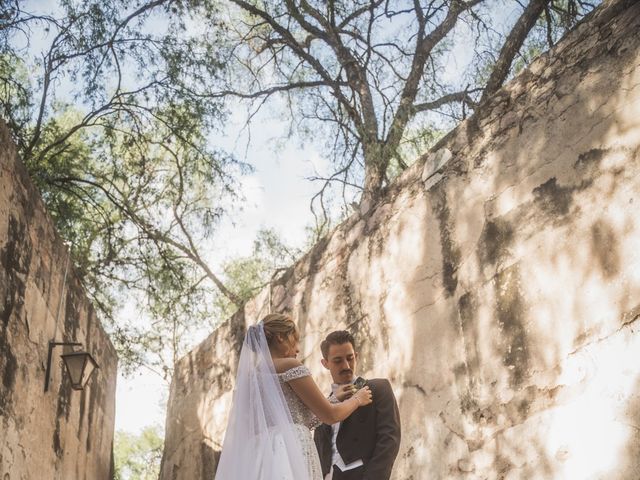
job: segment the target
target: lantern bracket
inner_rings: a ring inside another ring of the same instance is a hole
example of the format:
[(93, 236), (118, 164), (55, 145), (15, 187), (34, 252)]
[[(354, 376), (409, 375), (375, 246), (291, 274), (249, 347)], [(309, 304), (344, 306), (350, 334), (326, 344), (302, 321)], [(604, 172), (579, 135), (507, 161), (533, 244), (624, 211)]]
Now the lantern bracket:
[(44, 391), (47, 392), (48, 390), (50, 378), (51, 370), (51, 361), (53, 348), (59, 346), (78, 346), (82, 347), (82, 343), (72, 342), (61, 342), (49, 341), (48, 350), (47, 365), (45, 377), (45, 382)]

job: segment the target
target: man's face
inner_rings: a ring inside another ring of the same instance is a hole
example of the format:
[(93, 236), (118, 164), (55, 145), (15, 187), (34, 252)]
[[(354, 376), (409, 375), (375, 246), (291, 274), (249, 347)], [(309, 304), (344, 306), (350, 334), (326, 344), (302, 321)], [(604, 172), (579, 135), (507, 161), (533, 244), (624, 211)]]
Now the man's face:
[(357, 356), (351, 343), (349, 342), (342, 344), (333, 344), (329, 346), (328, 358), (321, 360), (322, 365), (330, 371), (334, 383), (339, 384), (344, 384), (352, 382), (355, 376)]

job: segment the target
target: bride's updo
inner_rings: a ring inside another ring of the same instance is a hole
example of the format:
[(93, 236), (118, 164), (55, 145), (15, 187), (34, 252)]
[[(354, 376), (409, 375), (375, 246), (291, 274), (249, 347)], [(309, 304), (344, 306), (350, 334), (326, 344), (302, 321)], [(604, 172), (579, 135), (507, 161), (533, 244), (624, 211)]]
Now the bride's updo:
[(298, 338), (298, 331), (295, 323), (289, 315), (276, 313), (266, 315), (262, 320), (265, 335), (268, 345), (271, 347), (279, 336), (282, 340), (287, 340), (290, 335), (293, 334)]

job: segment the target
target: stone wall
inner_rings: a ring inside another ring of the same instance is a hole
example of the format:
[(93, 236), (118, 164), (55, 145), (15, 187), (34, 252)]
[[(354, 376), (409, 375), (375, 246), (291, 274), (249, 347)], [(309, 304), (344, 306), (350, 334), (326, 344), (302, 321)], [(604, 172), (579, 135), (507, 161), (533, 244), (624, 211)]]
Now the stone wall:
[[(113, 478), (112, 446), (114, 430), (117, 357), (114, 348), (97, 319), (95, 313), (70, 265), (66, 286), (63, 281), (68, 258), (67, 249), (56, 232), (38, 193), (20, 160), (5, 124), (0, 121), (0, 375), (0, 480), (105, 480)], [(54, 351), (48, 392), (44, 392), (45, 374), (49, 340), (81, 342), (101, 366), (93, 375), (85, 389), (81, 391), (72, 390), (59, 356), (65, 350), (58, 346)]]
[(319, 363), (319, 342), (333, 329), (351, 328), (360, 344), (360, 373), (367, 377), (382, 376), (391, 379), (401, 408), (403, 437), (393, 479), (640, 479), (640, 75), (640, 2), (625, 0), (607, 3), (509, 84), (393, 184), (381, 202), (352, 216), (273, 283), (271, 292), (265, 292), (177, 364), (167, 416), (166, 447), (161, 480), (211, 479), (221, 444), (232, 392), (238, 347), (245, 324), (255, 322), (269, 309), (293, 312), (303, 333), (302, 353), (324, 389), (330, 379)]

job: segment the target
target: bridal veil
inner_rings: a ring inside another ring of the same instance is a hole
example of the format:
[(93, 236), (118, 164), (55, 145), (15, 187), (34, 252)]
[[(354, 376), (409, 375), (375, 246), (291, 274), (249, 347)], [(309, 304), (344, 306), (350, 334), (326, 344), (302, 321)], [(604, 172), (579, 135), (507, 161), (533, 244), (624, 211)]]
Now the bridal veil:
[(275, 370), (262, 323), (250, 327), (246, 333), (240, 357), (232, 406), (215, 480), (306, 480), (308, 476), (305, 459), (288, 406)]

